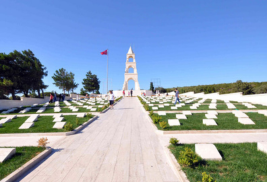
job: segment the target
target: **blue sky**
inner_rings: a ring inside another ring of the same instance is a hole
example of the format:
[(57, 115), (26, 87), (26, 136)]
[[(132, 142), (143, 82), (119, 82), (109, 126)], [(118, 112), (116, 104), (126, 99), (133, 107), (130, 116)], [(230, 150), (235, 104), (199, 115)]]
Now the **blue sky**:
[[(30, 48), (40, 60), (48, 68), (48, 75), (44, 80), (45, 84), (49, 85), (47, 91), (55, 90), (60, 92), (53, 84), (52, 76), (56, 70), (62, 67), (75, 74), (75, 79), (79, 84), (78, 93), (82, 85), (82, 80), (89, 70), (98, 75), (102, 82), (100, 92), (103, 92), (103, 85), (106, 81), (106, 56), (101, 56), (99, 52), (109, 49), (109, 67), (110, 89), (122, 89), (127, 51), (131, 44), (136, 55), (137, 68), (139, 76), (139, 81), (141, 89), (149, 89), (150, 79), (159, 78), (163, 87), (186, 86), (234, 82), (240, 79), (244, 81), (266, 81), (267, 53), (267, 1), (251, 1), (242, 0), (216, 1), (212, 0), (206, 1), (193, 0), (185, 1), (105, 1), (72, 0), (56, 1), (48, 0), (44, 1), (28, 0), (2, 0), (0, 15), (1, 20), (0, 37), (0, 52), (8, 53), (14, 50), (22, 51)], [(133, 87), (132, 81), (129, 87)]]

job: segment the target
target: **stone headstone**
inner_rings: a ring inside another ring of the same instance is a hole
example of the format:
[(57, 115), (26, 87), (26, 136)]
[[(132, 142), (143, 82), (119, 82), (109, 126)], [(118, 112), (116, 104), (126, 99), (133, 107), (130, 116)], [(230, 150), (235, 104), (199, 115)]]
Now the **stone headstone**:
[(257, 149), (261, 151), (266, 153), (267, 155), (267, 142), (258, 142), (257, 145)]
[(177, 119), (168, 119), (168, 124), (171, 126), (179, 126), (180, 124), (179, 120)]
[(176, 118), (179, 119), (187, 119), (186, 115), (182, 114), (176, 114)]
[(164, 105), (158, 105), (159, 108), (164, 108)]
[(57, 117), (52, 121), (55, 122), (60, 122), (64, 120), (64, 117)]
[(30, 122), (26, 123), (26, 122), (22, 124), (19, 128), (20, 129), (28, 129), (34, 126), (34, 122)]
[(63, 115), (61, 114), (55, 114), (54, 113), (53, 118), (61, 117)]
[(83, 118), (85, 117), (85, 113), (80, 113), (76, 115), (78, 116), (76, 117)]
[(98, 109), (96, 108), (92, 108), (91, 111), (96, 111)]
[(166, 115), (166, 112), (164, 111), (160, 111), (159, 110), (158, 115)]
[(178, 108), (174, 106), (171, 107), (172, 110), (176, 110)]
[(16, 152), (16, 148), (0, 148), (0, 163), (1, 163), (12, 157)]
[(65, 127), (66, 122), (56, 122), (53, 127), (54, 128), (59, 129), (63, 129), (64, 125)]
[(208, 119), (217, 119), (217, 116), (213, 114), (205, 114), (205, 117)]
[(215, 146), (214, 144), (195, 144), (195, 151), (202, 159), (207, 160), (212, 160), (221, 161), (222, 159), (222, 158), (219, 152)]
[(245, 125), (255, 125), (255, 123), (249, 118), (238, 118), (238, 122)]
[(186, 115), (192, 115), (191, 111), (183, 111), (183, 114)]
[(152, 110), (158, 110), (158, 107), (152, 107)]
[(213, 125), (217, 125), (217, 124), (214, 119), (203, 119), (203, 124), (204, 124), (208, 126)]

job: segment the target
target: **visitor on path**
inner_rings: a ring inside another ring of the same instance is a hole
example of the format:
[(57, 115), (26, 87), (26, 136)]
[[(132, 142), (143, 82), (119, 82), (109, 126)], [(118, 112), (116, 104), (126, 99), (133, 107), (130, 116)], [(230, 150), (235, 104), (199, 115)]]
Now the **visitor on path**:
[(123, 97), (125, 97), (125, 90), (123, 90)]
[(53, 96), (51, 92), (50, 94), (50, 98), (49, 103), (52, 103), (53, 101)]
[(131, 96), (132, 98), (133, 91), (131, 88)]
[(65, 94), (63, 94), (62, 97), (62, 101), (66, 100), (65, 99)]
[(56, 92), (54, 94), (54, 102), (57, 101)]
[(109, 99), (110, 105), (110, 109), (113, 109), (114, 100), (114, 96), (113, 91), (110, 91)]
[(174, 105), (177, 103), (177, 100), (180, 104), (179, 96), (179, 92), (176, 87), (175, 92), (175, 97), (176, 97)]
[(59, 101), (61, 101), (62, 97), (61, 93), (60, 95), (59, 93)]
[(128, 91), (128, 98), (130, 95), (130, 91)]

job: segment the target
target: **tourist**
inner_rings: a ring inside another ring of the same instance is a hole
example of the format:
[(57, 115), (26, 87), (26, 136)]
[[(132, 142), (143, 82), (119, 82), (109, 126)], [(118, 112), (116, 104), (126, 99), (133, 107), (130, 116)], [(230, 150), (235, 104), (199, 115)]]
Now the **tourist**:
[(53, 96), (51, 92), (50, 94), (50, 98), (49, 103), (52, 103), (53, 101)]
[(54, 94), (54, 102), (57, 101), (56, 95), (56, 91)]
[(123, 90), (123, 97), (125, 97), (125, 90)]
[(63, 94), (62, 97), (62, 101), (66, 100), (65, 99), (65, 94)]
[(180, 104), (179, 96), (179, 92), (176, 87), (175, 92), (175, 97), (176, 97), (174, 105), (177, 103), (177, 100)]
[(61, 101), (62, 97), (61, 93), (60, 95), (59, 93), (59, 101)]
[(109, 99), (110, 103), (110, 109), (113, 109), (114, 100), (114, 96), (113, 91), (110, 91)]
[(131, 88), (131, 96), (132, 98), (133, 91)]
[(130, 95), (130, 91), (128, 91), (128, 98)]

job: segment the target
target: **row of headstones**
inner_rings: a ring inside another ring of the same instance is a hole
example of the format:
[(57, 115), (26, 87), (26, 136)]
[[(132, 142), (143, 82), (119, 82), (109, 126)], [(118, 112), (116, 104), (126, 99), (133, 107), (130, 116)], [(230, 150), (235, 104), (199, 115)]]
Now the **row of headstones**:
[[(241, 111), (232, 111), (233, 114), (238, 118), (238, 122), (245, 125), (255, 125), (255, 123), (250, 119), (248, 115), (247, 115)], [(205, 116), (207, 119), (203, 119), (203, 124), (207, 125), (208, 126), (212, 126), (217, 125), (216, 121), (213, 119), (217, 119), (217, 117), (218, 113), (215, 111), (207, 111), (207, 115), (206, 113)], [(186, 115), (191, 115), (193, 114), (189, 111), (183, 111), (182, 114), (176, 114), (176, 118), (178, 119), (168, 119), (168, 122), (170, 126), (179, 126), (180, 124), (179, 119), (187, 119)], [(259, 114), (264, 114), (266, 117), (267, 115), (267, 111), (258, 111)], [(158, 115), (166, 115), (166, 112), (162, 111), (160, 111), (159, 110)]]
[[(209, 160), (222, 161), (222, 157), (214, 144), (195, 144), (195, 150), (196, 154), (200, 156), (201, 158), (205, 160)], [(257, 145), (257, 150), (261, 151), (267, 154), (267, 142), (258, 142)]]

